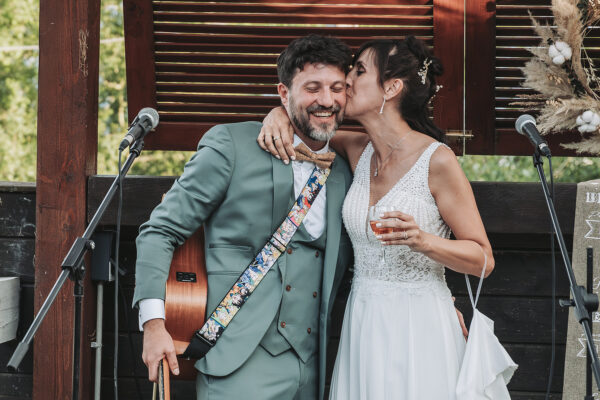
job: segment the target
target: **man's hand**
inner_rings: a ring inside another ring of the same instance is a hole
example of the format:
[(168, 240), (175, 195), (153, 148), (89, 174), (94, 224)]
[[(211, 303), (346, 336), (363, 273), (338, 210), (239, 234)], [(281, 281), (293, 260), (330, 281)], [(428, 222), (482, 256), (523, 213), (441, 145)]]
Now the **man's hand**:
[(150, 381), (155, 382), (157, 381), (158, 364), (161, 359), (166, 357), (172, 373), (179, 376), (179, 369), (173, 341), (171, 337), (165, 328), (164, 319), (153, 319), (144, 323), (143, 327), (144, 331), (143, 349), (142, 358), (148, 369), (148, 376)]
[[(462, 329), (463, 335), (466, 341), (468, 338), (468, 330), (465, 323), (463, 315), (455, 306), (455, 311), (456, 311), (459, 322)], [(452, 300), (455, 301), (455, 297), (452, 297)]]

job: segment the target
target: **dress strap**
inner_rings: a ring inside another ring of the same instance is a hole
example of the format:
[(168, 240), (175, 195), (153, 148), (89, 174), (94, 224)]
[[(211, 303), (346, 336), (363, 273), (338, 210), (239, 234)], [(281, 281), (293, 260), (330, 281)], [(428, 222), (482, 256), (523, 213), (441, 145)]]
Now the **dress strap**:
[(369, 141), (365, 147), (360, 157), (356, 167), (355, 173), (355, 177), (358, 175), (364, 175), (368, 176), (370, 168), (370, 164), (371, 156), (374, 150), (371, 142)]
[(431, 143), (423, 152), (418, 161), (420, 162), (424, 162), (427, 166), (429, 166), (430, 160), (434, 152), (441, 146), (443, 146), (448, 147), (448, 146), (441, 142), (436, 141), (436, 142)]
[(482, 286), (487, 264), (487, 256), (485, 252), (480, 246), (480, 248), (484, 255), (484, 261), (483, 268), (481, 273), (479, 282), (475, 298), (474, 300), (472, 290), (469, 279), (468, 274), (465, 274), (465, 276), (468, 292), (473, 309), (476, 309), (476, 307)]

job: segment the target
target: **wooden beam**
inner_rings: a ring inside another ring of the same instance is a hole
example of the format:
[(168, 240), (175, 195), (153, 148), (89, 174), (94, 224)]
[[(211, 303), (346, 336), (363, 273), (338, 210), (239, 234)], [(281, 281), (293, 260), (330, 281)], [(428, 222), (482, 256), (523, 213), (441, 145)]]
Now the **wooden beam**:
[[(39, 309), (61, 271), (60, 266), (74, 239), (83, 233), (86, 222), (86, 177), (96, 172), (100, 0), (41, 0), (39, 28), (39, 64), (37, 172), (35, 271), (35, 310)], [(34, 338), (34, 354), (33, 399), (72, 399), (74, 299), (72, 283), (67, 281)], [(81, 341), (80, 398), (91, 398), (91, 353), (90, 344), (95, 323), (95, 295), (87, 275), (86, 279), (82, 318), (84, 328)]]

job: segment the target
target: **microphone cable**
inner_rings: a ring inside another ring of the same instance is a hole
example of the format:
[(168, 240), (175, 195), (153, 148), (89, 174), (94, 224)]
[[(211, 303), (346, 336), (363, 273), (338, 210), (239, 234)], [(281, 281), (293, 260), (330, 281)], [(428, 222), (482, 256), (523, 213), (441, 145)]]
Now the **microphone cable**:
[(136, 360), (133, 341), (129, 321), (129, 316), (126, 298), (119, 278), (120, 274), (119, 259), (120, 240), (123, 198), (123, 177), (121, 172), (122, 164), (122, 150), (119, 150), (118, 163), (118, 169), (119, 173), (118, 182), (119, 188), (115, 242), (115, 256), (113, 260), (115, 277), (114, 298), (114, 326), (113, 375), (114, 399), (118, 400), (118, 362), (119, 348), (118, 344), (119, 340), (119, 294), (120, 294), (124, 309), (124, 317), (126, 325), (128, 329), (128, 338), (130, 346), (133, 373), (138, 399), (142, 400), (141, 390), (139, 380), (136, 371)]
[[(549, 400), (550, 393), (554, 371), (555, 366), (556, 344), (556, 268), (555, 245), (555, 232), (554, 227), (551, 223), (551, 266), (552, 270), (551, 277), (552, 294), (551, 319), (551, 359), (548, 382), (545, 399)], [(555, 192), (553, 174), (552, 161), (551, 156), (548, 156), (550, 183), (550, 196), (553, 204), (556, 208), (555, 199)]]
[(136, 361), (137, 359), (136, 354), (138, 354), (135, 350), (134, 342), (132, 336), (132, 332), (129, 318), (128, 303), (123, 289), (123, 285), (119, 283), (119, 291), (124, 309), (124, 316), (125, 324), (127, 327), (128, 338), (130, 349), (130, 354), (132, 362), (132, 369), (135, 386), (137, 395), (139, 400), (143, 400), (141, 392), (139, 377), (137, 374)]
[(119, 255), (120, 241), (121, 219), (123, 196), (122, 186), (123, 182), (121, 170), (122, 164), (122, 150), (119, 150), (118, 163), (118, 181), (119, 191), (117, 212), (115, 254), (114, 272), (115, 276), (114, 297), (114, 328), (113, 375), (114, 395), (114, 399), (118, 400), (118, 353), (119, 349), (118, 344), (119, 338), (118, 334), (119, 328), (118, 316), (119, 312), (119, 295), (118, 291), (119, 285)]

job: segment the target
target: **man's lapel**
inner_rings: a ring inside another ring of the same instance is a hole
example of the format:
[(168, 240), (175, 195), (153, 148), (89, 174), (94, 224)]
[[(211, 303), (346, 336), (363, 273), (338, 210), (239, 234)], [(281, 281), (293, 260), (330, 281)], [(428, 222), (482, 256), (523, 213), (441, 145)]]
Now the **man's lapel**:
[(272, 233), (280, 226), (293, 204), (294, 198), (293, 184), (294, 180), (293, 172), (291, 164), (286, 165), (281, 161), (272, 156), (273, 195), (272, 225), (271, 229)]
[(339, 249), (342, 222), (341, 219), (341, 211), (342, 205), (345, 195), (345, 187), (343, 175), (341, 168), (341, 163), (336, 159), (331, 166), (332, 170), (326, 182), (326, 193), (327, 199), (326, 204), (327, 236), (322, 287), (323, 301), (327, 301), (330, 295), (334, 279)]

